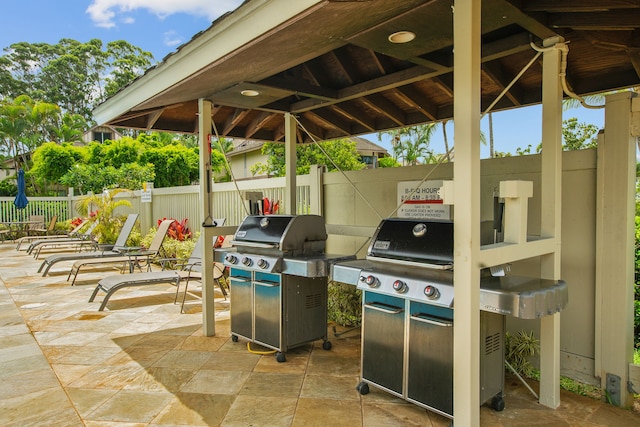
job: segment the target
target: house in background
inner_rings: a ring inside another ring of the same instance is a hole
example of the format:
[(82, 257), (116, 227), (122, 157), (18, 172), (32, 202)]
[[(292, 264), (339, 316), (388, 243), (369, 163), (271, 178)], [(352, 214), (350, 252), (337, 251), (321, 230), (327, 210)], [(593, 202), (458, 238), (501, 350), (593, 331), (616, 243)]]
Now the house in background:
[[(228, 160), (234, 176), (236, 180), (260, 178), (264, 178), (266, 175), (253, 175), (251, 171), (251, 167), (258, 163), (262, 163), (266, 164), (268, 159), (267, 155), (262, 154), (262, 148), (265, 142), (252, 140), (234, 140), (234, 149), (227, 153)], [(367, 168), (374, 168), (378, 167), (378, 159), (390, 156), (386, 149), (366, 139), (358, 137), (353, 137), (349, 140), (356, 142), (356, 149), (362, 160), (367, 166)]]
[(83, 134), (83, 141), (86, 145), (91, 142), (96, 141), (103, 144), (106, 140), (110, 140), (115, 141), (121, 139), (122, 135), (114, 128), (110, 126), (94, 126)]

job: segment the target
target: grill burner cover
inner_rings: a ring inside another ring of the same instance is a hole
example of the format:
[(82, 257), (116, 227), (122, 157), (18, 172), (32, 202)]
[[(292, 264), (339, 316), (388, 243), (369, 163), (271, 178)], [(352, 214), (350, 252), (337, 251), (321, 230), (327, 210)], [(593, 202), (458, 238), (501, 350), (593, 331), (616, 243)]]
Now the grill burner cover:
[(440, 265), (453, 263), (453, 222), (445, 220), (415, 220), (396, 218), (390, 218), (382, 221), (379, 225), (373, 237), (372, 242), (368, 250), (368, 257), (409, 261)]

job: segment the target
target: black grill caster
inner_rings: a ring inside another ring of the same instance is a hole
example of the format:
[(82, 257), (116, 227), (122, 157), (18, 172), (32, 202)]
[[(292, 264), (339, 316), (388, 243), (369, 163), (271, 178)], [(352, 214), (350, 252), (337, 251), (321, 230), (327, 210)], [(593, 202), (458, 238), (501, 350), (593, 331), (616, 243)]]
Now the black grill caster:
[(357, 386), (356, 389), (361, 395), (365, 395), (369, 393), (369, 388), (368, 384), (364, 382), (360, 382)]
[(332, 348), (332, 343), (329, 341), (324, 341), (322, 345), (322, 347), (323, 349), (328, 351), (329, 350)]
[(235, 335), (232, 335), (231, 338), (233, 342), (238, 342), (239, 338)]
[(286, 361), (286, 358), (284, 353), (280, 352), (276, 352), (275, 356), (277, 361), (277, 362), (282, 363)]
[(494, 410), (498, 412), (500, 412), (504, 410), (505, 406), (503, 395), (499, 394), (492, 398), (491, 405)]

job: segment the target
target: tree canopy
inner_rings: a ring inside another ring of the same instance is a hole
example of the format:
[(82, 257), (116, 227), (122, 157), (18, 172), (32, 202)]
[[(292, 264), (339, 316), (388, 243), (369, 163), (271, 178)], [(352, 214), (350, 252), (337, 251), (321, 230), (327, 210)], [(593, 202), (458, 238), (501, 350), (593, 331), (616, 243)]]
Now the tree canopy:
[[(309, 173), (311, 164), (326, 165), (328, 171), (343, 170), (358, 170), (363, 169), (366, 165), (360, 161), (360, 157), (356, 149), (356, 143), (347, 139), (339, 139), (337, 140), (327, 141), (316, 144), (301, 144), (296, 146), (297, 158), (297, 164), (296, 173), (300, 175)], [(272, 176), (285, 176), (285, 145), (281, 143), (265, 143), (262, 148), (262, 153), (269, 156), (266, 164), (258, 163), (251, 167), (251, 171), (254, 175), (260, 173), (266, 174)]]
[(92, 39), (85, 43), (70, 39), (61, 39), (57, 44), (20, 42), (15, 43), (4, 49), (5, 54), (0, 57), (0, 98), (17, 98), (24, 95), (38, 101), (57, 105), (65, 113), (81, 115), (88, 123), (93, 123), (92, 111), (96, 105), (115, 93), (132, 81), (146, 69), (152, 65), (153, 58), (152, 54), (122, 40), (110, 42), (105, 45), (98, 39)]
[[(52, 142), (44, 144), (35, 150), (33, 157), (33, 167), (30, 174), (43, 189), (58, 183), (72, 187), (82, 194), (92, 191), (97, 194), (106, 189), (119, 187), (133, 189), (141, 188), (143, 182), (154, 182), (154, 188), (189, 185), (199, 179), (199, 150), (196, 146), (189, 148), (162, 133), (140, 134), (137, 139), (126, 137), (116, 141), (108, 141), (104, 143), (92, 142), (85, 146), (76, 146), (67, 143), (59, 144)], [(212, 170), (220, 171), (224, 162), (222, 155), (215, 149), (212, 153)]]

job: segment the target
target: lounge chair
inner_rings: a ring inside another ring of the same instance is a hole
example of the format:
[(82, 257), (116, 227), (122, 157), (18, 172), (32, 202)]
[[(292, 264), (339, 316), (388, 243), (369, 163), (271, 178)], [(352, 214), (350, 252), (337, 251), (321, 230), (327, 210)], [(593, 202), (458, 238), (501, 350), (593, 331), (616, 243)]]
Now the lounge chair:
[[(17, 243), (16, 250), (21, 250), (23, 244), (29, 243), (30, 244), (38, 240), (42, 240), (61, 239), (77, 238), (79, 231), (87, 224), (85, 223), (89, 220), (83, 219), (81, 223), (66, 234), (57, 234), (59, 235), (49, 233), (45, 235), (31, 236), (25, 236), (20, 238), (15, 242)], [(57, 215), (56, 217), (56, 221), (57, 223)], [(51, 226), (47, 228), (51, 228)], [(55, 228), (55, 222), (54, 225)]]
[(29, 229), (29, 232), (36, 236), (49, 235), (54, 231), (57, 220), (57, 215), (51, 216), (51, 218), (47, 227), (44, 227), (44, 224), (39, 224), (39, 226), (35, 225)]
[(138, 217), (138, 214), (129, 214), (112, 249), (100, 251), (89, 251), (85, 252), (57, 254), (51, 255), (44, 259), (38, 271), (38, 272), (42, 272), (42, 276), (46, 276), (52, 266), (57, 263), (63, 261), (74, 261), (80, 259), (88, 259), (100, 257), (113, 257), (122, 256), (122, 253), (117, 251), (117, 249), (126, 247), (126, 243)]
[[(188, 292), (189, 283), (191, 279), (200, 280), (202, 279), (202, 261), (201, 257), (202, 251), (202, 247), (201, 240), (199, 239), (193, 252), (187, 263), (183, 266), (182, 270), (178, 270), (177, 272), (181, 280), (185, 280), (185, 285), (180, 310), (182, 314), (184, 311), (184, 306), (187, 294), (194, 296), (193, 294)], [(226, 301), (227, 292), (221, 280), (224, 276), (225, 268), (223, 264), (214, 261), (213, 266), (213, 278), (214, 282), (219, 288)], [(180, 288), (180, 282), (178, 282), (174, 302), (176, 304)]]
[(83, 267), (98, 266), (120, 263), (128, 266), (129, 272), (132, 273), (135, 267), (140, 265), (143, 259), (149, 271), (150, 271), (151, 260), (157, 256), (161, 250), (164, 239), (170, 226), (176, 220), (170, 219), (161, 222), (152, 241), (147, 249), (139, 247), (138, 248), (126, 247), (113, 248), (117, 255), (108, 257), (100, 256), (89, 258), (84, 257), (75, 261), (68, 275), (67, 280), (72, 280), (71, 285), (73, 286), (78, 275)]
[(40, 230), (44, 228), (44, 215), (31, 215), (29, 218), (29, 222), (26, 227), (25, 231), (27, 235), (38, 235), (37, 230)]
[(33, 236), (38, 238), (31, 241), (26, 251), (26, 253), (34, 256), (34, 258), (38, 259), (42, 250), (48, 248), (62, 248), (81, 249), (89, 245), (95, 245), (95, 241), (93, 239), (93, 232), (97, 225), (97, 222), (93, 222), (83, 233), (76, 232), (67, 236), (50, 236), (50, 238), (46, 236)]
[[(151, 272), (136, 273), (128, 275), (113, 275), (105, 277), (99, 281), (88, 302), (93, 302), (98, 292), (102, 291), (106, 293), (99, 309), (100, 312), (104, 309), (110, 297), (117, 291), (127, 287), (151, 285), (155, 284), (166, 283), (172, 284), (176, 286), (176, 294), (173, 303), (177, 302), (179, 291), (179, 287), (181, 280), (185, 279), (186, 283), (181, 308), (182, 313), (188, 285), (190, 279), (202, 279), (201, 267), (202, 240), (198, 239), (190, 258), (183, 264), (181, 264), (182, 270), (166, 270)], [(227, 292), (220, 280), (223, 276), (224, 266), (218, 263), (214, 263), (214, 280), (220, 289), (226, 300)], [(222, 225), (223, 220), (217, 223)]]

